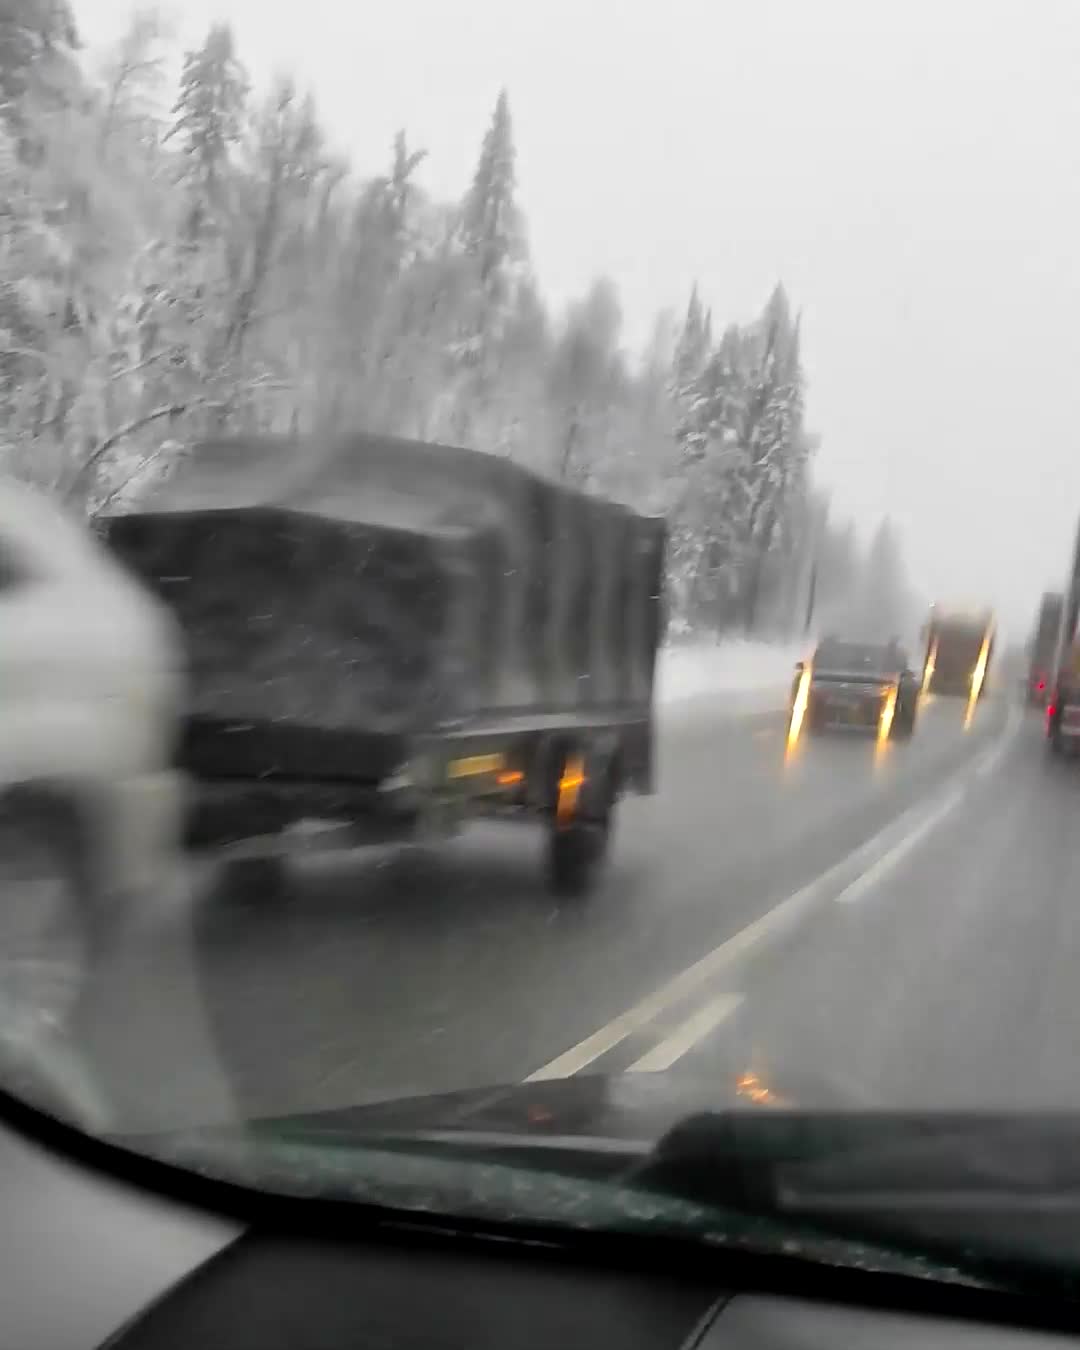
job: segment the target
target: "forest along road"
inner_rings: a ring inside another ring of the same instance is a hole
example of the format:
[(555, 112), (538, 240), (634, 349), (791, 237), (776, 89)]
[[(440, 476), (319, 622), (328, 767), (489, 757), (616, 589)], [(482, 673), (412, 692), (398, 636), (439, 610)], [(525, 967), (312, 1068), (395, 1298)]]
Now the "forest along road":
[[(658, 796), (622, 803), (610, 868), (598, 892), (586, 900), (556, 901), (544, 890), (539, 831), (509, 826), (479, 825), (453, 844), (428, 852), (338, 854), (304, 863), (286, 900), (261, 903), (207, 891), (169, 926), (149, 927), (101, 974), (85, 1025), (99, 1062), (140, 1124), (194, 1122), (218, 1112), (200, 1099), (198, 1060), (210, 1041), (244, 1115), (278, 1113), (582, 1072), (727, 1065), (752, 1051), (833, 1069), (834, 1050), (843, 1044), (842, 1076), (858, 1075), (891, 1034), (903, 1050), (942, 1067), (933, 1082), (950, 1087), (938, 1037), (953, 1005), (963, 1008), (948, 1061), (954, 1069), (969, 1047), (990, 1054), (994, 1038), (955, 986), (963, 974), (992, 1011), (1003, 975), (1011, 997), (1037, 999), (1066, 897), (1077, 891), (1066, 813), (1047, 776), (1039, 730), (1002, 696), (987, 698), (965, 730), (961, 702), (939, 698), (925, 706), (914, 740), (880, 747), (859, 736), (814, 737), (786, 761), (783, 713), (737, 715), (703, 697), (665, 713), (660, 724)], [(1016, 945), (1017, 926), (1041, 912), (1039, 946)], [(1062, 989), (1064, 1026), (1080, 1018), (1080, 997)], [(979, 909), (988, 886), (1013, 888), (992, 911)], [(904, 1087), (923, 1079), (905, 1059)], [(1045, 887), (1068, 882), (1050, 906)], [(1080, 803), (1080, 774), (1067, 796)], [(187, 1029), (200, 1022), (198, 1051)], [(1063, 936), (1080, 946), (1080, 925)], [(971, 950), (976, 933), (991, 946)]]

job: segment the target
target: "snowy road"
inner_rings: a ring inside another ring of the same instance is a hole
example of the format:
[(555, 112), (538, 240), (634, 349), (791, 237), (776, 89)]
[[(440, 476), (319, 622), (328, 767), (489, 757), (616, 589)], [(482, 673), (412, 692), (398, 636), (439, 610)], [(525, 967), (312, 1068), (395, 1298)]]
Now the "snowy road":
[[(586, 902), (554, 902), (542, 889), (538, 838), (528, 829), (478, 827), (459, 842), (426, 855), (341, 856), (308, 867), (282, 904), (206, 899), (165, 930), (150, 924), (101, 983), (87, 1023), (101, 1063), (121, 1085), (137, 1122), (218, 1115), (205, 1091), (207, 1039), (243, 1114), (274, 1113), (592, 1071), (642, 1072), (672, 1067), (715, 1074), (753, 1070), (764, 1080), (815, 1085), (856, 1102), (983, 1102), (989, 1095), (1053, 1101), (1080, 1095), (1074, 1060), (1080, 1005), (1074, 973), (1080, 949), (1080, 858), (1072, 818), (1080, 799), (1080, 775), (1046, 758), (1038, 724), (1000, 697), (987, 700), (966, 732), (958, 704), (940, 699), (926, 708), (915, 740), (876, 753), (864, 739), (817, 738), (785, 765), (782, 714), (735, 714), (729, 705), (704, 700), (663, 717), (659, 796), (623, 803), (612, 867), (600, 892)], [(193, 1051), (191, 1005), (199, 1010), (201, 1050)]]

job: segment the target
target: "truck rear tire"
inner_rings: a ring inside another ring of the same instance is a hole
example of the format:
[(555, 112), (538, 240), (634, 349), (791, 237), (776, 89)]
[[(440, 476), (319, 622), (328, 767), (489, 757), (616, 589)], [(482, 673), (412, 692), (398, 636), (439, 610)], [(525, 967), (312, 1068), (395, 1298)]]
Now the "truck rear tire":
[(593, 889), (607, 855), (610, 835), (610, 821), (601, 824), (580, 822), (561, 828), (553, 825), (549, 836), (548, 869), (549, 885), (554, 894), (562, 896), (584, 896)]
[(900, 741), (910, 740), (914, 734), (916, 714), (914, 708), (897, 709), (890, 732), (890, 739)]
[(1059, 758), (1064, 757), (1065, 747), (1060, 733), (1059, 718), (1056, 714), (1048, 717), (1046, 727), (1046, 737), (1050, 754)]
[(586, 788), (590, 800), (585, 811), (568, 822), (560, 823), (554, 811), (550, 820), (548, 840), (548, 878), (550, 889), (558, 896), (584, 896), (593, 889), (609, 852), (616, 796), (615, 769), (610, 765), (596, 774)]

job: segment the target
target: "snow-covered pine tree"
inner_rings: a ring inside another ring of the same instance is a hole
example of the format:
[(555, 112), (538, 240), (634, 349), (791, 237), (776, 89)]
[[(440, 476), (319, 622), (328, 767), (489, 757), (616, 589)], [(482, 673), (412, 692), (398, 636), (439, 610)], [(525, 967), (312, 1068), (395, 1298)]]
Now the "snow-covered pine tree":
[(709, 354), (711, 319), (707, 320), (696, 282), (692, 288), (685, 317), (677, 341), (672, 360), (671, 390), (674, 400), (680, 400), (692, 395), (693, 385), (701, 371)]
[(915, 608), (898, 535), (893, 523), (887, 518), (880, 523), (871, 540), (863, 566), (854, 618), (860, 634), (868, 639), (886, 641), (894, 637), (903, 638), (912, 623)]
[(469, 284), (457, 330), (449, 352), (449, 373), (456, 389), (449, 428), (452, 438), (462, 444), (471, 441), (498, 379), (503, 340), (514, 311), (518, 288), (529, 275), (524, 223), (516, 202), (515, 150), (508, 94), (500, 91), (471, 184), (462, 203), (456, 242), (466, 262)]
[(603, 278), (595, 283), (583, 301), (571, 307), (553, 350), (548, 382), (548, 401), (551, 415), (552, 457), (549, 470), (557, 479), (580, 487), (609, 471), (604, 459), (617, 451), (607, 443), (605, 432), (627, 384), (626, 366), (619, 344), (622, 317), (615, 286)]
[(478, 424), (478, 444), (541, 472), (547, 471), (550, 466), (545, 454), (547, 434), (547, 381), (552, 349), (552, 339), (547, 315), (533, 278), (527, 275), (519, 281), (501, 338), (497, 379), (487, 400), (486, 410)]
[(69, 0), (5, 0), (0, 9), (0, 119), (9, 131), (21, 156), (40, 156), (41, 150), (39, 119), (76, 98), (84, 91), (75, 58), (79, 39)]
[[(221, 345), (221, 363), (233, 388), (222, 423), (233, 417), (238, 425), (258, 426), (261, 416), (254, 395), (255, 385), (266, 386), (282, 380), (280, 365), (266, 350), (248, 350), (262, 306), (282, 278), (277, 274), (280, 254), (294, 242), (328, 164), (312, 98), (300, 94), (292, 80), (283, 77), (275, 83), (257, 109), (244, 180), (245, 192), (236, 219), (238, 278), (229, 300)], [(275, 407), (270, 416), (277, 417), (281, 410)]]
[(183, 222), (183, 233), (190, 242), (198, 243), (205, 230), (220, 227), (230, 188), (232, 160), (242, 138), (249, 82), (237, 57), (232, 29), (225, 23), (212, 25), (201, 47), (185, 53), (178, 97), (173, 110), (174, 119), (166, 139), (175, 139), (180, 153), (178, 177), (188, 200)]
[[(11, 0), (0, 19), (0, 168), (6, 192), (0, 194), (0, 453), (93, 506), (211, 427), (359, 427), (471, 443), (669, 518), (676, 613), (688, 624), (717, 631), (772, 609), (798, 563), (798, 531), (805, 528), (812, 442), (805, 432), (798, 327), (778, 290), (757, 322), (713, 336), (710, 311), (696, 286), (679, 321), (663, 323), (640, 361), (621, 351), (615, 287), (600, 282), (556, 324), (549, 317), (531, 273), (517, 193), (512, 121), (505, 93), (496, 102), (469, 188), (457, 205), (431, 201), (417, 182), (424, 156), (399, 133), (385, 171), (353, 190), (348, 164), (327, 154), (313, 107), (286, 82), (248, 117), (247, 84), (229, 29), (218, 26), (186, 57), (169, 127), (155, 125), (156, 28), (144, 14), (74, 98), (27, 102), (54, 87), (44, 74), (77, 71), (69, 9), (61, 0)], [(33, 156), (12, 126), (37, 128)]]
[[(746, 400), (747, 335), (732, 324), (705, 358), (693, 379), (682, 378), (681, 397), (675, 402), (676, 440), (674, 490), (670, 497), (671, 565), (676, 614), (691, 628), (702, 625), (718, 631), (728, 624), (739, 553), (739, 519), (744, 509), (738, 476)], [(699, 322), (692, 307), (676, 362), (711, 338), (709, 318), (702, 313)]]
[(123, 151), (140, 148), (146, 153), (139, 156), (140, 167), (153, 171), (156, 166), (152, 152), (160, 137), (160, 98), (164, 87), (166, 48), (170, 28), (158, 10), (147, 8), (136, 10), (119, 42), (107, 53), (100, 67), (101, 94), (98, 118), (98, 150), (105, 157), (117, 132), (124, 131)]
[(740, 465), (741, 493), (746, 508), (741, 541), (741, 617), (748, 630), (755, 626), (767, 561), (781, 541), (783, 524), (790, 495), (806, 485), (803, 474), (810, 446), (803, 433), (803, 383), (800, 358), (798, 325), (792, 319), (784, 287), (777, 285), (757, 326), (757, 338), (743, 438), (743, 457)]
[(499, 93), (490, 125), (485, 135), (473, 181), (463, 201), (460, 230), (463, 250), (475, 262), (479, 283), (490, 308), (497, 313), (509, 298), (514, 279), (512, 268), (523, 256), (523, 226), (515, 198), (516, 183), (514, 142), (508, 96), (505, 89)]

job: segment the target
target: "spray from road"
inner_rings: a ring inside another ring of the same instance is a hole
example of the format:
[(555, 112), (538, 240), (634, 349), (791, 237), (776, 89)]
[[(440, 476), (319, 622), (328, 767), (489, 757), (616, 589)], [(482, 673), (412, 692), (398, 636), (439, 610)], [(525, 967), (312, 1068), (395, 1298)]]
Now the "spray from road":
[(807, 710), (812, 672), (811, 664), (807, 662), (803, 667), (793, 702), (786, 743), (785, 758), (789, 758), (797, 747)]
[(936, 659), (938, 643), (936, 637), (931, 645), (924, 669), (921, 693), (923, 697), (928, 694), (930, 685), (936, 665)]
[(992, 635), (989, 629), (983, 638), (979, 654), (972, 674), (970, 690), (965, 716), (964, 725), (965, 730), (969, 727), (973, 719), (974, 713), (985, 679)]

